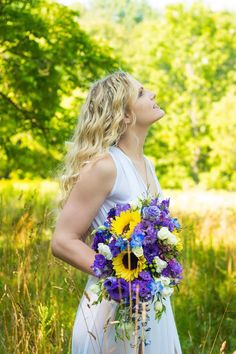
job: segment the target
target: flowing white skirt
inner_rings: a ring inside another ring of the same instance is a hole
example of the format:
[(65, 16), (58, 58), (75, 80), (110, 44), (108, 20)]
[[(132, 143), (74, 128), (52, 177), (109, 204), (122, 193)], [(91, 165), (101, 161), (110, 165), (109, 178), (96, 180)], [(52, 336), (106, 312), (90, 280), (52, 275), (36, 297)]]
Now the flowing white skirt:
[[(117, 305), (115, 302), (111, 302), (104, 300), (97, 305), (91, 305), (96, 298), (95, 294), (89, 290), (89, 287), (97, 281), (97, 278), (92, 275), (89, 275), (85, 290), (89, 296), (89, 300), (84, 293), (79, 304), (74, 323), (72, 337), (72, 354), (135, 354), (138, 352), (130, 346), (130, 342), (127, 338), (125, 341), (119, 340), (115, 341), (115, 332), (114, 325), (109, 324), (104, 331), (104, 327), (109, 319), (114, 320), (115, 309)], [(165, 302), (166, 310), (159, 321), (155, 319), (155, 315), (153, 307), (151, 303), (151, 309), (149, 312), (150, 319), (147, 326), (152, 328), (148, 333), (148, 339), (151, 339), (151, 344), (144, 347), (144, 354), (182, 354), (181, 348), (175, 322), (171, 305), (170, 298), (167, 298)]]

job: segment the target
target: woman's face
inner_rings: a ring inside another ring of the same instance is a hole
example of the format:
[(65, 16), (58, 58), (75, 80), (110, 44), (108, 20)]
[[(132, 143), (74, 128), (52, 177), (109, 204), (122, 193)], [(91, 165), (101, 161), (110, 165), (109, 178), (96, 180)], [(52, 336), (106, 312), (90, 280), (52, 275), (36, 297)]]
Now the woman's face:
[(133, 78), (132, 79), (132, 80), (134, 84), (138, 91), (138, 95), (137, 99), (134, 103), (132, 108), (136, 116), (136, 124), (141, 125), (148, 126), (162, 118), (165, 114), (164, 110), (163, 110), (156, 104), (155, 99), (156, 95), (152, 92), (142, 86), (142, 84)]

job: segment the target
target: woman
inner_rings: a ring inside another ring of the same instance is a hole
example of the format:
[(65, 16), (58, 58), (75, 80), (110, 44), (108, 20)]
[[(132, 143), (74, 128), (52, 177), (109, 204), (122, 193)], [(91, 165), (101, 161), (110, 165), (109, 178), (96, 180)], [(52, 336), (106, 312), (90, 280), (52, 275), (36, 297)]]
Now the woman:
[[(84, 242), (90, 226), (96, 228), (103, 223), (110, 208), (117, 203), (126, 203), (143, 194), (149, 193), (153, 196), (159, 193), (164, 198), (152, 163), (143, 153), (143, 147), (149, 127), (163, 117), (165, 113), (155, 102), (155, 94), (144, 87), (128, 73), (121, 71), (116, 71), (94, 83), (89, 91), (85, 102), (82, 108), (77, 126), (65, 161), (62, 186), (64, 191), (64, 195), (61, 203), (62, 209), (57, 222), (51, 245), (53, 255), (61, 259), (89, 275), (85, 290), (79, 305), (74, 324), (72, 340), (72, 354), (112, 354), (135, 353), (128, 339), (124, 341), (114, 339), (114, 325), (110, 324), (114, 314), (116, 304), (103, 300), (99, 305), (91, 305), (96, 297), (89, 287), (97, 281), (92, 271), (91, 266), (94, 260), (95, 254), (91, 247), (91, 239), (88, 245)], [(151, 329), (148, 333), (152, 343), (144, 348), (143, 344), (139, 346), (139, 353), (152, 354), (181, 354), (181, 349), (169, 297), (166, 301), (166, 311), (159, 322), (154, 317), (154, 310), (151, 306), (149, 325)]]

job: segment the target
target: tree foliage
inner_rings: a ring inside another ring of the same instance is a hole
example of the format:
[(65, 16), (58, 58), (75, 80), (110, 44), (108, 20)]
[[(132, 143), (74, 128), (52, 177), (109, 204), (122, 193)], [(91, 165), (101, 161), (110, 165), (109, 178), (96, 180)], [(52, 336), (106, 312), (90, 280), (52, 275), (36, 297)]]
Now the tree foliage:
[[(1, 55), (0, 59), (1, 71), (0, 93), (1, 125), (1, 171), (4, 178), (11, 176), (36, 176), (47, 177), (53, 170), (63, 149), (64, 142), (71, 133), (77, 113), (78, 105), (83, 98), (83, 93), (91, 82), (107, 72), (107, 68), (115, 70), (119, 58), (115, 58), (109, 46), (101, 46), (86, 33), (78, 24), (79, 13), (53, 2), (45, 1), (5, 1), (1, 4)], [(74, 97), (73, 102), (67, 103)]]
[[(217, 159), (213, 159), (216, 147), (220, 145), (218, 134), (211, 135), (217, 123), (210, 118), (216, 102), (226, 102), (224, 98), (227, 94), (229, 87), (235, 87), (236, 69), (235, 55), (236, 51), (236, 37), (235, 14), (224, 12), (213, 12), (198, 2), (189, 7), (179, 4), (168, 6), (162, 15), (153, 13), (151, 17), (147, 16), (141, 21), (133, 25), (132, 31), (125, 31), (125, 25), (121, 26), (125, 32), (122, 37), (115, 36), (121, 23), (112, 22), (113, 32), (109, 32), (108, 41), (113, 43), (113, 47), (121, 49), (126, 60), (132, 70), (132, 74), (148, 87), (156, 92), (158, 102), (166, 111), (165, 117), (150, 129), (145, 149), (148, 154), (154, 157), (157, 173), (163, 186), (171, 188), (180, 188), (200, 184), (205, 187), (229, 188), (233, 190), (236, 186), (236, 181), (230, 181), (235, 172), (235, 159), (233, 151), (228, 158), (230, 162), (227, 166), (227, 171), (221, 171), (222, 165)], [(95, 27), (98, 38), (98, 30), (97, 25), (87, 21), (86, 30), (92, 33)], [(229, 128), (225, 134), (225, 144), (233, 142), (232, 132)], [(216, 118), (222, 128), (226, 125), (225, 117), (217, 116)], [(141, 2), (132, 2), (134, 14)], [(100, 31), (102, 38), (107, 37), (103, 25)], [(231, 101), (234, 95), (231, 90)], [(100, 4), (99, 0), (93, 3)], [(109, 9), (109, 18), (112, 17)], [(111, 27), (111, 21), (107, 22)]]
[[(0, 169), (5, 177), (32, 175), (50, 176), (56, 162), (60, 160), (66, 138), (71, 134), (79, 107), (85, 96), (89, 83), (114, 68), (121, 67), (128, 70), (147, 87), (155, 91), (157, 95), (157, 101), (166, 112), (165, 116), (156, 124), (151, 127), (144, 151), (154, 159), (157, 174), (163, 187), (181, 188), (198, 184), (207, 187), (235, 189), (235, 110), (236, 64), (235, 60), (236, 46), (236, 35), (235, 14), (223, 11), (213, 12), (198, 2), (189, 7), (179, 4), (168, 6), (162, 14), (151, 8), (145, 1), (123, 0), (107, 1), (93, 0), (89, 8), (75, 3), (71, 9), (45, 0), (28, 2), (20, 1), (5, 2), (0, 14), (4, 20), (1, 30), (1, 93), (2, 145)], [(43, 167), (39, 158), (43, 156), (48, 156)]]

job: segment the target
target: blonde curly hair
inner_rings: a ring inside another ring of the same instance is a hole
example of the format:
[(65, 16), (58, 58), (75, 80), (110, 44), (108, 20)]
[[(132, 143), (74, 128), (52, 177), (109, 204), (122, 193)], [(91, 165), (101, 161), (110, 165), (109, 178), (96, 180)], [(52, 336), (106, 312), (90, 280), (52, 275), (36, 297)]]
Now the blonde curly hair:
[(130, 74), (122, 70), (118, 70), (94, 82), (90, 88), (84, 104), (82, 105), (76, 126), (71, 140), (68, 144), (68, 150), (62, 163), (59, 175), (59, 181), (61, 192), (61, 198), (59, 201), (59, 207), (62, 208), (66, 201), (72, 188), (79, 176), (81, 169), (86, 163), (103, 156), (108, 150), (111, 145), (116, 145), (122, 135), (127, 130), (127, 125), (124, 119), (126, 113), (131, 117), (131, 125), (135, 124), (136, 117), (131, 107), (138, 96), (138, 91), (133, 82)]

